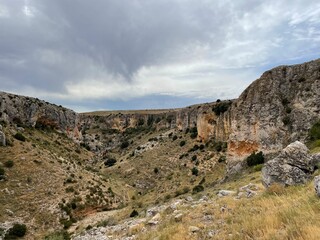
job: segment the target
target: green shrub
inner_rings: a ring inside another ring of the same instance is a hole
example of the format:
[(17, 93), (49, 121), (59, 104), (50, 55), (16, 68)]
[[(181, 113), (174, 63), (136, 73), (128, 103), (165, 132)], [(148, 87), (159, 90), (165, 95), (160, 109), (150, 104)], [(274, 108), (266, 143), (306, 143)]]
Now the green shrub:
[(291, 120), (289, 116), (285, 116), (282, 120), (284, 124), (285, 125), (289, 125), (291, 122)]
[(121, 149), (124, 149), (128, 147), (129, 146), (129, 142), (127, 140), (123, 142), (122, 142), (120, 146)]
[(107, 159), (104, 163), (106, 165), (104, 166), (110, 167), (114, 165), (115, 165), (116, 161), (117, 163), (116, 159), (112, 158)]
[(219, 102), (216, 104), (215, 105), (212, 109), (213, 112), (218, 116), (220, 115), (228, 110), (232, 103), (231, 101), (225, 101), (223, 102)]
[(68, 229), (72, 224), (72, 220), (70, 219), (71, 220), (67, 219), (60, 219), (60, 223), (64, 226), (64, 229)]
[(0, 167), (0, 176), (4, 176), (5, 174), (5, 170), (4, 169)]
[(192, 161), (196, 161), (197, 159), (197, 155), (193, 155), (192, 157)]
[(18, 132), (18, 134), (17, 132), (14, 136), (14, 138), (20, 141), (23, 141), (23, 143), (26, 139), (24, 135), (23, 134)]
[(159, 173), (159, 169), (157, 168), (158, 167), (154, 168), (154, 173), (157, 174)]
[(196, 144), (190, 149), (189, 148), (189, 152), (197, 151), (200, 147)]
[(172, 139), (174, 141), (178, 138), (175, 134)]
[(190, 129), (190, 134), (191, 132), (190, 137), (193, 139), (195, 139), (198, 135), (197, 127), (194, 127)]
[(261, 171), (261, 170), (263, 166), (263, 164), (260, 164), (253, 166), (253, 170), (256, 172)]
[(249, 155), (246, 159), (247, 165), (250, 166), (254, 166), (259, 164), (263, 164), (264, 162), (264, 156), (261, 150), (260, 152), (256, 154), (254, 151), (250, 156)]
[(204, 191), (204, 187), (201, 185), (197, 185), (193, 188), (192, 193), (194, 194), (199, 192)]
[(320, 121), (317, 122), (313, 125), (309, 131), (309, 137), (311, 141), (312, 139), (312, 141), (320, 139)]
[(4, 239), (16, 239), (18, 237), (22, 237), (26, 234), (27, 228), (25, 224), (23, 224), (15, 223), (12, 228), (10, 228), (6, 234)]
[(221, 163), (226, 161), (226, 157), (227, 156), (223, 155), (219, 157), (218, 162)]
[(144, 119), (140, 118), (141, 119), (138, 119), (137, 125), (140, 126), (144, 125)]
[(4, 165), (5, 167), (10, 168), (14, 166), (14, 162), (11, 160), (9, 160), (5, 162)]
[(55, 232), (50, 234), (44, 237), (46, 238), (43, 239), (48, 240), (69, 240), (71, 239), (69, 234), (66, 230), (62, 230), (62, 231)]
[(227, 143), (225, 142), (217, 141), (219, 142), (214, 142), (213, 145), (214, 149), (218, 152), (225, 151), (227, 148)]
[(130, 216), (131, 218), (135, 217), (139, 215), (139, 214), (135, 209), (131, 212)]
[(182, 140), (184, 141), (181, 141), (179, 145), (180, 145), (180, 147), (184, 146), (186, 143), (186, 141)]
[(195, 167), (193, 167), (191, 171), (192, 173), (192, 175), (198, 176), (199, 170)]

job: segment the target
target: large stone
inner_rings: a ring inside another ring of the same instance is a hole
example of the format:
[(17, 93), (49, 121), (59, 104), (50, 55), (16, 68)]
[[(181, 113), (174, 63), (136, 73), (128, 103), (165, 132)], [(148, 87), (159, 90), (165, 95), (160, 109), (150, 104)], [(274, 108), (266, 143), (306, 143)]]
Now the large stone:
[(6, 146), (6, 139), (5, 135), (1, 130), (0, 132), (0, 146)]
[(222, 197), (236, 194), (236, 192), (231, 190), (218, 190), (220, 191), (216, 194), (220, 197)]
[(275, 158), (267, 162), (264, 166), (262, 170), (262, 179), (264, 186), (268, 187), (274, 183), (278, 183), (286, 186), (290, 185), (303, 184), (310, 178), (312, 173), (314, 170), (314, 161), (307, 147), (302, 143), (298, 141), (292, 143), (282, 150), (279, 155)]
[(316, 193), (319, 198), (320, 196), (320, 175), (319, 175), (315, 177), (314, 180), (314, 184)]

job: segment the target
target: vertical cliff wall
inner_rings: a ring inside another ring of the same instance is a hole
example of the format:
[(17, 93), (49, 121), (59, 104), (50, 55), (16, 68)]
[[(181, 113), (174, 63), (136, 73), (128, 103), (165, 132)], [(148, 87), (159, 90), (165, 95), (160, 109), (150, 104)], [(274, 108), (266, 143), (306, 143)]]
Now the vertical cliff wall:
[(231, 118), (231, 125), (230, 134), (228, 140), (228, 151), (231, 156), (238, 158), (245, 156), (256, 150), (261, 150), (267, 153), (277, 152), (289, 143), (298, 140), (305, 141), (310, 128), (320, 117), (320, 60), (316, 60), (307, 63), (290, 66), (280, 66), (266, 72), (257, 80), (252, 83), (240, 96), (233, 104), (229, 110)]

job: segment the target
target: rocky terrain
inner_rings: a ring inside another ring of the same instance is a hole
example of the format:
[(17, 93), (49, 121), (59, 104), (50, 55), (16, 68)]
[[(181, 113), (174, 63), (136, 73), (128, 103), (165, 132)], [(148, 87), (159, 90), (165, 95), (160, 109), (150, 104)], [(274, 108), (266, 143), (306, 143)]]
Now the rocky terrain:
[(0, 238), (9, 234), (15, 223), (25, 224), (27, 228), (25, 239), (77, 239), (315, 239), (320, 234), (318, 198), (314, 191), (319, 195), (320, 181), (317, 177), (313, 186), (311, 179), (319, 173), (320, 131), (320, 59), (311, 62), (290, 66), (281, 66), (266, 72), (249, 86), (237, 99), (195, 105), (180, 109), (95, 112), (80, 114), (68, 109), (38, 99), (0, 92)]

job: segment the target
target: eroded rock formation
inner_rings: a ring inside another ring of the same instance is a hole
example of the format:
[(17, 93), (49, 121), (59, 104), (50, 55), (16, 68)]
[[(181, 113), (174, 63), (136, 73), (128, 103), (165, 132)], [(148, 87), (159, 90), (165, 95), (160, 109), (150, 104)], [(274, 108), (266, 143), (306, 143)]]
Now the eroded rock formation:
[(264, 186), (268, 187), (274, 183), (281, 184), (285, 186), (300, 184), (306, 183), (309, 179), (314, 170), (314, 163), (313, 158), (310, 154), (309, 149), (302, 143), (298, 141), (292, 143), (282, 150), (279, 155), (275, 158), (267, 162), (262, 169), (262, 179)]

